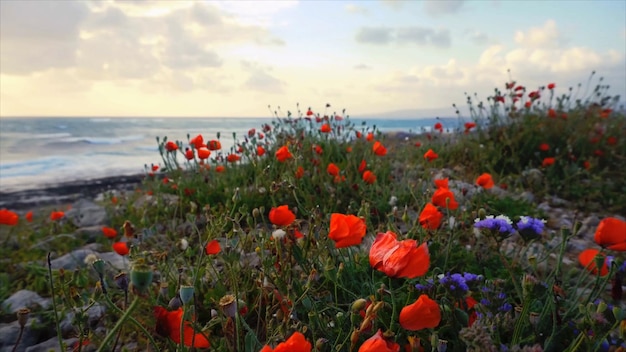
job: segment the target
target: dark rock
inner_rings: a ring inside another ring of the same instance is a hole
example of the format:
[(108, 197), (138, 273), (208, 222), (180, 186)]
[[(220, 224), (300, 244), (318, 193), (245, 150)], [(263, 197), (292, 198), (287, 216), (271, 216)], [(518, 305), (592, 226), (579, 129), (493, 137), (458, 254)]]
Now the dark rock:
[(50, 306), (51, 300), (49, 299), (45, 299), (38, 295), (36, 292), (28, 290), (21, 290), (16, 292), (7, 299), (2, 303), (2, 309), (10, 313), (16, 313), (19, 309), (23, 308), (36, 309), (40, 307), (44, 308), (44, 309)]
[[(7, 324), (0, 324), (0, 352), (9, 351), (11, 352), (19, 335), (20, 327), (18, 321)], [(37, 344), (41, 331), (32, 327), (40, 324), (37, 319), (31, 318), (25, 325), (23, 334), (16, 350), (20, 352), (25, 352), (27, 348), (36, 344)]]

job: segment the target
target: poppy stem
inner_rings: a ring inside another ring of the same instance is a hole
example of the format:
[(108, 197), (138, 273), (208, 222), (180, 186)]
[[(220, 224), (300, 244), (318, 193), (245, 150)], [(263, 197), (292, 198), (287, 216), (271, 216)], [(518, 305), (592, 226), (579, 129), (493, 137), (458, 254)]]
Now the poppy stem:
[(128, 308), (120, 318), (112, 329), (111, 329), (102, 342), (97, 352), (104, 352), (107, 346), (116, 334), (116, 331), (121, 328), (125, 321), (129, 318), (132, 311), (136, 308), (140, 298), (136, 297)]
[[(154, 351), (160, 351), (151, 333), (148, 332), (144, 326), (131, 316), (128, 316), (127, 319), (138, 328), (139, 328), (146, 337), (154, 347)], [(105, 302), (107, 303), (108, 307), (114, 310), (120, 314), (126, 314), (110, 300), (109, 296), (105, 295)]]
[(49, 278), (50, 290), (52, 297), (55, 322), (57, 332), (57, 336), (59, 344), (61, 350), (64, 350), (64, 345), (61, 332), (60, 325), (57, 308), (53, 280), (51, 264), (51, 252), (48, 252), (47, 258)]

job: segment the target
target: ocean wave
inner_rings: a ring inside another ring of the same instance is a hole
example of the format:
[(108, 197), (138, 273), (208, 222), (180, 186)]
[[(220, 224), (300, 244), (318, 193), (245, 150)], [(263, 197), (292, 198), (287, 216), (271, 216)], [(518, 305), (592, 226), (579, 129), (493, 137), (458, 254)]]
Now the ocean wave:
[(71, 137), (71, 134), (66, 132), (61, 132), (57, 133), (45, 133), (33, 135), (28, 138), (41, 139), (45, 139), (64, 138)]
[(101, 123), (110, 122), (111, 120), (111, 118), (90, 118), (89, 121), (92, 122), (97, 123)]
[(59, 157), (52, 157), (48, 158), (43, 158), (25, 161), (20, 161), (4, 163), (0, 163), (0, 179), (22, 176), (29, 176), (38, 175), (52, 168), (62, 167), (68, 164), (69, 160), (67, 158)]
[(131, 136), (117, 137), (78, 137), (66, 138), (56, 142), (72, 144), (81, 144), (104, 145), (109, 145), (120, 144), (128, 142), (143, 140), (145, 137), (142, 135), (129, 135)]

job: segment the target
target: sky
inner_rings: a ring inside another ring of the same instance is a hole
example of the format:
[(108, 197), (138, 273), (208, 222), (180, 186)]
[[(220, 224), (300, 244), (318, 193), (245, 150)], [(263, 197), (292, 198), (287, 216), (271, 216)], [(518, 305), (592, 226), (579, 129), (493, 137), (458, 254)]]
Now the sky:
[[(465, 105), (465, 93), (485, 98), (512, 79), (532, 89), (555, 82), (559, 95), (580, 84), (592, 91), (601, 76), (613, 95), (626, 96), (626, 0), (570, 1), (490, 0), (472, 1), (262, 1), (142, 1), (60, 0), (21, 1), (1, 0), (0, 5), (0, 117), (31, 116), (96, 116), (269, 117), (272, 111), (296, 111), (298, 106), (322, 113), (326, 104), (353, 117), (389, 114), (409, 109), (415, 117), (454, 116), (452, 104)], [(592, 71), (597, 73), (588, 84)]]

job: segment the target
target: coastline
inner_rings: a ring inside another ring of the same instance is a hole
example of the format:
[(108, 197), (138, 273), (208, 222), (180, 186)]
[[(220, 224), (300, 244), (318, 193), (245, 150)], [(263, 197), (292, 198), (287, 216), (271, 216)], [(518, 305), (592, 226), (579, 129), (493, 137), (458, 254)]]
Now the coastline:
[(113, 176), (64, 182), (44, 185), (36, 188), (4, 192), (0, 192), (0, 209), (5, 208), (16, 211), (27, 210), (38, 207), (70, 204), (82, 198), (88, 198), (92, 199), (103, 192), (116, 190), (117, 191), (126, 191), (133, 190), (145, 179), (145, 174)]

